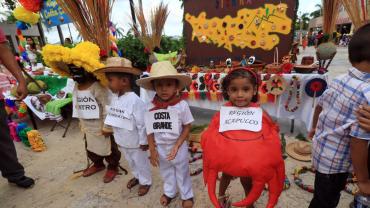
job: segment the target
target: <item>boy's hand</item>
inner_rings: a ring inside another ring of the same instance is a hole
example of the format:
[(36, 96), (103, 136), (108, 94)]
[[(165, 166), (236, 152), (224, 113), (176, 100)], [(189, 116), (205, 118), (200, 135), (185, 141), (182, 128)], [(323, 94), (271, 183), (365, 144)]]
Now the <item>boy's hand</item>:
[(149, 149), (149, 145), (140, 145), (140, 149), (143, 151), (147, 151)]
[(313, 136), (314, 137), (316, 129), (312, 128), (309, 132), (307, 136), (308, 138), (308, 139), (312, 140)]
[(175, 159), (176, 156), (179, 148), (177, 144), (174, 144), (176, 145), (172, 148), (171, 152), (167, 155), (167, 160), (170, 161), (174, 159)]
[(101, 131), (103, 136), (108, 137), (109, 137), (114, 133), (110, 132), (107, 132), (103, 130)]
[(152, 150), (150, 151), (150, 155), (149, 159), (150, 157), (150, 161), (152, 165), (152, 166), (157, 167), (159, 166), (159, 156), (157, 150)]
[(361, 105), (357, 111), (356, 110), (356, 115), (359, 122), (360, 127), (364, 129), (365, 131), (370, 132), (370, 106), (368, 105)]
[(358, 194), (365, 195), (369, 196), (370, 194), (370, 180), (369, 180), (365, 182), (358, 182), (359, 192), (360, 193)]

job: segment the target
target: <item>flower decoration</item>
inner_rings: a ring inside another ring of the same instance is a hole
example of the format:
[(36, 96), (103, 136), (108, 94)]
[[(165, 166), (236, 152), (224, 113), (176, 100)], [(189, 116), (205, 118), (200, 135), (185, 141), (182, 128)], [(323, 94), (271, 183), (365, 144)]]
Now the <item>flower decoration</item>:
[(282, 68), (282, 72), (286, 74), (290, 74), (294, 66), (292, 63), (285, 63), (280, 67)]
[(286, 87), (286, 82), (282, 76), (278, 75), (274, 75), (274, 76), (270, 78), (267, 82), (267, 87), (268, 93), (272, 94), (276, 96), (280, 95), (285, 91)]
[(39, 21), (40, 15), (33, 12), (29, 11), (23, 7), (22, 6), (18, 6), (18, 7), (14, 9), (13, 14), (16, 19), (23, 22), (31, 24), (35, 24)]
[(326, 80), (319, 78), (314, 78), (307, 82), (307, 83), (305, 87), (305, 92), (306, 92), (308, 96), (313, 97), (319, 97), (323, 94), (327, 87), (327, 83)]
[(104, 64), (101, 63), (99, 54), (101, 49), (96, 45), (88, 41), (77, 44), (74, 48), (70, 49), (59, 45), (47, 45), (43, 48), (42, 53), (45, 63), (52, 68), (52, 70), (62, 76), (70, 76), (68, 64), (72, 64), (82, 68), (88, 72), (94, 74), (95, 77), (100, 81), (102, 85), (107, 86), (108, 82), (104, 74), (102, 73), (95, 73), (98, 69), (104, 67)]
[(36, 13), (40, 11), (42, 7), (42, 0), (19, 0), (19, 2), (26, 10)]

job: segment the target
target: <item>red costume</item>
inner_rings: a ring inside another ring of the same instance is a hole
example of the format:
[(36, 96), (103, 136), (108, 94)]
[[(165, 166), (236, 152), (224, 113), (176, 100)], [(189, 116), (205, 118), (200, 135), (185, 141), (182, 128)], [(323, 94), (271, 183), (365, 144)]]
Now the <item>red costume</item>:
[[(262, 130), (259, 132), (255, 132), (243, 130), (238, 130), (228, 131), (221, 133), (219, 132), (220, 115), (219, 111), (213, 118), (207, 130), (202, 135), (201, 143), (203, 151), (204, 180), (208, 187), (209, 196), (215, 207), (220, 208), (215, 192), (216, 184), (216, 179), (220, 171), (236, 177), (251, 177), (253, 186), (248, 196), (243, 200), (232, 205), (239, 207), (250, 205), (258, 199), (264, 188), (266, 183), (268, 184), (269, 194), (269, 200), (266, 207), (271, 208), (275, 206), (283, 189), (285, 174), (284, 162), (282, 157), (281, 146), (278, 127), (272, 120), (267, 113), (263, 113), (262, 124)], [(259, 107), (255, 103), (249, 107)], [(231, 103), (228, 103), (224, 106), (231, 106)]]

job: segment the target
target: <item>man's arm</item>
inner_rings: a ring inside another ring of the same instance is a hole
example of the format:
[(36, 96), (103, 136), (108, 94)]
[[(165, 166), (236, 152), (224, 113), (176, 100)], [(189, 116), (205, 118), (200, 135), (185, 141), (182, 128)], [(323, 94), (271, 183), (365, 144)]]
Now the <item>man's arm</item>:
[(9, 71), (17, 80), (19, 84), (18, 83), (17, 91), (18, 97), (20, 100), (24, 99), (27, 95), (28, 94), (26, 84), (25, 78), (24, 78), (20, 68), (14, 57), (14, 56), (8, 47), (5, 43), (0, 43), (0, 59), (3, 64)]

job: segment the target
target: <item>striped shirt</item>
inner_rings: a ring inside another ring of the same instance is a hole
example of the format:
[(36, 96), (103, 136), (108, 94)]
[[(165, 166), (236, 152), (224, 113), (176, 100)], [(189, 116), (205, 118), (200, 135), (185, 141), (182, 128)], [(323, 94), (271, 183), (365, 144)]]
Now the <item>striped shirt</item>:
[(352, 171), (352, 164), (350, 156), (350, 141), (351, 137), (367, 140), (370, 140), (370, 134), (361, 129), (355, 115), (355, 111), (359, 108), (360, 105), (369, 104), (370, 98), (370, 74), (362, 72), (354, 68), (350, 68), (348, 74), (342, 75), (333, 80), (329, 87), (323, 94), (318, 103), (323, 109), (320, 115), (316, 129), (316, 133), (313, 139), (313, 165), (315, 169), (324, 174), (328, 174), (343, 173)]

